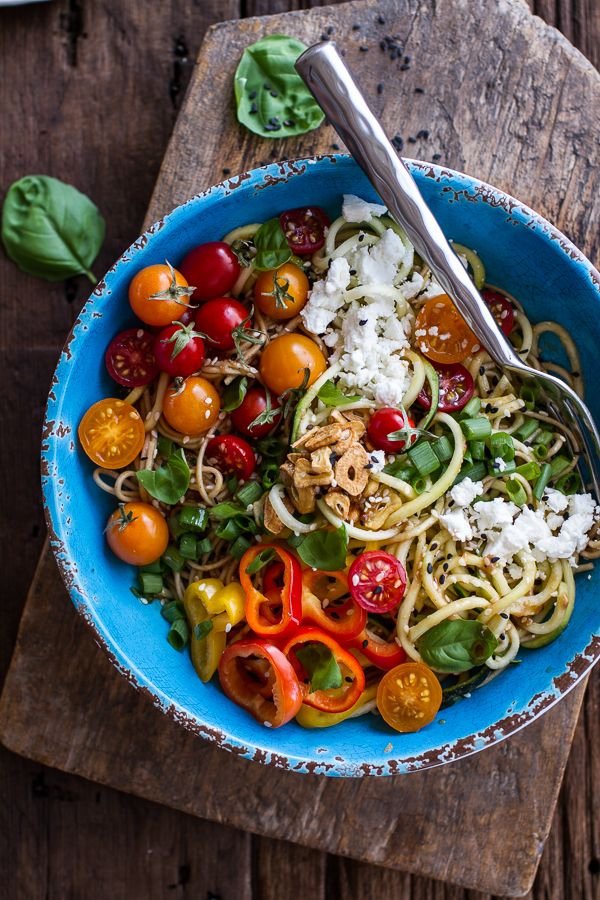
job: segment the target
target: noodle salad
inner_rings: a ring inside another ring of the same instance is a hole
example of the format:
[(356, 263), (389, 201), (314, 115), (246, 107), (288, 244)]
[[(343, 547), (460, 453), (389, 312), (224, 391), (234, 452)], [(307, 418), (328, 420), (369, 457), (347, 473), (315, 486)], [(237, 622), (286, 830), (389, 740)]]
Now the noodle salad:
[[(414, 732), (432, 721), (440, 708), (463, 698), (528, 653), (556, 640), (569, 622), (575, 600), (575, 573), (589, 570), (600, 551), (599, 510), (578, 473), (579, 450), (564, 425), (545, 410), (542, 396), (499, 371), (384, 207), (347, 194), (333, 222), (319, 206), (293, 209), (263, 223), (249, 224), (191, 250), (175, 269), (167, 260), (140, 270), (129, 284), (129, 302), (140, 323), (116, 335), (104, 354), (108, 372), (120, 388), (87, 410), (79, 426), (80, 445), (95, 464), (94, 482), (116, 501), (104, 535), (118, 558), (138, 568), (134, 596), (160, 606), (169, 645), (180, 652), (189, 648), (194, 669), (204, 684), (217, 676), (225, 694), (269, 728), (294, 720), (308, 728), (332, 726), (346, 719), (375, 711), (397, 732)], [(580, 394), (583, 389), (577, 350), (563, 327), (548, 321), (532, 325), (518, 300), (486, 282), (484, 265), (474, 249), (453, 245), (502, 329), (524, 361), (562, 376)], [(562, 343), (568, 368), (542, 360), (538, 345), (548, 331)]]

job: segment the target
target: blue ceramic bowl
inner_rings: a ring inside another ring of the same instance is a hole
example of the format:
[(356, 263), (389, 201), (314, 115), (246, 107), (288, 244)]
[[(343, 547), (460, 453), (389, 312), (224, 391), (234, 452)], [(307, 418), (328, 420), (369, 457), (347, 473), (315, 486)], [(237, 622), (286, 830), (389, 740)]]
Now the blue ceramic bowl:
[[(42, 454), (43, 488), (53, 549), (75, 606), (90, 624), (121, 672), (137, 687), (148, 689), (161, 709), (198, 734), (253, 760), (298, 771), (343, 776), (395, 774), (450, 762), (499, 741), (536, 718), (576, 684), (600, 654), (600, 569), (578, 578), (576, 607), (569, 626), (561, 638), (542, 650), (520, 652), (521, 661), (472, 696), (439, 713), (434, 722), (416, 734), (402, 735), (390, 731), (379, 717), (368, 715), (327, 730), (304, 730), (294, 722), (277, 731), (268, 730), (223, 696), (216, 678), (209, 686), (198, 681), (187, 653), (177, 653), (165, 642), (167, 627), (158, 606), (144, 606), (129, 592), (135, 573), (109, 552), (102, 532), (114, 502), (98, 489), (91, 478), (92, 466), (77, 444), (77, 426), (85, 410), (97, 399), (115, 394), (115, 386), (105, 371), (103, 353), (114, 333), (134, 324), (127, 299), (128, 284), (138, 269), (167, 258), (176, 265), (192, 246), (218, 237), (244, 222), (265, 220), (288, 208), (317, 202), (336, 215), (344, 191), (377, 200), (367, 179), (351, 159), (341, 155), (270, 165), (222, 183), (191, 199), (154, 226), (131, 246), (98, 286), (83, 309), (60, 357), (48, 401)], [(595, 384), (600, 343), (600, 276), (574, 246), (545, 220), (504, 193), (465, 175), (429, 164), (411, 163), (411, 169), (424, 196), (448, 236), (480, 251), (490, 280), (521, 299), (533, 321), (550, 318), (567, 327), (577, 340), (588, 385)], [(600, 422), (600, 391), (590, 391), (587, 399), (596, 418)]]

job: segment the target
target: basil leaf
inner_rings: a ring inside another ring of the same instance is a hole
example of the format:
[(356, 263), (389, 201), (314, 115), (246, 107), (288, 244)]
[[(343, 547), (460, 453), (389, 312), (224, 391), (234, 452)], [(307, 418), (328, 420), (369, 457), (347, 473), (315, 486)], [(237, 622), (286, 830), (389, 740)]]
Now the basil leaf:
[(355, 395), (347, 396), (331, 381), (326, 381), (317, 394), (318, 399), (322, 401), (327, 406), (332, 407), (345, 405), (362, 399), (360, 395)]
[(456, 673), (466, 671), (476, 665), (480, 665), (491, 656), (498, 645), (498, 640), (490, 630), (477, 621), (457, 619), (443, 621), (426, 632), (415, 644), (425, 663), (439, 671)]
[(275, 552), (272, 548), (268, 548), (259, 552), (249, 565), (246, 568), (246, 574), (250, 575), (255, 574), (258, 572), (274, 558)]
[(248, 379), (245, 377), (236, 378), (225, 387), (222, 397), (222, 409), (227, 412), (231, 412), (239, 407), (243, 401), (246, 395), (248, 387)]
[(297, 546), (298, 553), (303, 562), (310, 567), (326, 571), (334, 571), (344, 568), (346, 563), (346, 555), (348, 544), (348, 536), (343, 524), (339, 529), (311, 532), (304, 536)]
[(169, 504), (173, 504), (179, 501), (185, 494), (188, 488), (190, 479), (190, 471), (182, 449), (179, 449), (169, 457), (165, 464), (153, 470), (141, 470), (136, 473), (139, 483), (151, 496), (160, 501)]
[(228, 501), (224, 501), (209, 509), (209, 515), (214, 518), (219, 519), (228, 519), (235, 516), (246, 513), (246, 509), (236, 502)]
[(201, 640), (205, 638), (213, 629), (213, 623), (211, 619), (207, 619), (195, 625), (193, 631), (193, 635), (196, 640)]
[(27, 176), (11, 184), (4, 201), (2, 217), (2, 239), (7, 254), (23, 272), (50, 281), (58, 281), (83, 273), (95, 284), (97, 280), (90, 269), (101, 247), (105, 232), (105, 223), (98, 209), (89, 198), (70, 185), (49, 176)]
[(296, 652), (297, 657), (306, 671), (310, 681), (311, 691), (335, 689), (343, 686), (343, 679), (341, 670), (332, 652), (325, 645), (317, 643), (310, 643), (300, 647)]
[(256, 234), (254, 240), (257, 253), (254, 262), (256, 270), (271, 270), (276, 269), (288, 261), (293, 255), (280, 224), (279, 218), (273, 218), (262, 224)]
[(282, 138), (303, 134), (318, 127), (324, 119), (324, 114), (295, 68), (296, 59), (308, 48), (305, 44), (295, 38), (280, 34), (273, 34), (265, 37), (245, 49), (235, 74), (234, 85), (238, 121), (254, 133), (267, 138)]

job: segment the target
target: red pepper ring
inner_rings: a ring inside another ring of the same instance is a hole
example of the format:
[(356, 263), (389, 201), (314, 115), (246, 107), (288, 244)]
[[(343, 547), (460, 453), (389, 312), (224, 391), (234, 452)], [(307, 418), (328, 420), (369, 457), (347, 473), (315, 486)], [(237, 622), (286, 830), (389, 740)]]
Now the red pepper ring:
[[(303, 572), (302, 612), (304, 621), (310, 621), (335, 636), (341, 641), (346, 641), (362, 632), (366, 624), (367, 614), (349, 595), (348, 576), (343, 570), (327, 572), (309, 569)], [(341, 600), (348, 593), (347, 599)]]
[[(240, 582), (246, 597), (246, 619), (252, 631), (259, 635), (278, 637), (287, 637), (300, 624), (302, 617), (302, 570), (299, 562), (293, 554), (278, 544), (263, 545), (259, 544), (248, 549), (240, 559), (239, 574)], [(252, 577), (246, 572), (247, 568), (258, 555), (269, 548), (275, 552), (283, 566), (283, 587), (277, 587), (272, 584), (267, 594), (260, 591), (253, 584)], [(279, 604), (281, 611), (279, 618), (274, 617), (273, 611)], [(274, 592), (279, 590), (279, 596)]]
[[(343, 687), (324, 690), (310, 691), (310, 686), (300, 680), (300, 687), (303, 694), (303, 703), (320, 710), (333, 713), (343, 712), (349, 709), (355, 704), (365, 688), (365, 674), (358, 660), (347, 650), (342, 647), (332, 636), (317, 628), (306, 627), (300, 630), (290, 638), (283, 648), (283, 652), (290, 661), (297, 675), (302, 679), (306, 675), (302, 666), (296, 655), (295, 650), (299, 645), (309, 643), (321, 643), (331, 651), (342, 672), (344, 679)], [(350, 682), (345, 680), (351, 678)]]
[(361, 633), (346, 642), (348, 647), (358, 650), (373, 665), (385, 671), (389, 670), (406, 661), (407, 655), (404, 649), (393, 638), (388, 642), (376, 635), (365, 626)]
[(298, 713), (303, 701), (303, 693), (297, 676), (292, 665), (279, 648), (269, 642), (259, 639), (242, 639), (226, 647), (218, 666), (219, 679), (224, 692), (234, 702), (249, 712), (261, 723), (271, 727), (281, 727)]

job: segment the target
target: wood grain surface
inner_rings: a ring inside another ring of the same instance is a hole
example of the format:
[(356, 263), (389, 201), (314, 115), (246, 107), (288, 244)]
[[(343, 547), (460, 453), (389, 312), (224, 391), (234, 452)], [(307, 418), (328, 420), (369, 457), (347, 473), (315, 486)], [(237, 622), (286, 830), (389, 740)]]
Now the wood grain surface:
[[(99, 202), (110, 224), (99, 273), (136, 234), (202, 33), (208, 22), (237, 15), (278, 11), (292, 7), (288, 3), (186, 2), (57, 2), (0, 13), (0, 82), (3, 92), (2, 186), (28, 171), (46, 171), (74, 182)], [(2, 751), (3, 802), (0, 814), (0, 896), (10, 898), (146, 898), (163, 897), (280, 898), (304, 893), (317, 897), (482, 898), (479, 894), (250, 835), (222, 825), (211, 824), (30, 763)], [(86, 290), (81, 282), (53, 288), (23, 277), (2, 259), (0, 332), (3, 368), (9, 375), (3, 408), (3, 448), (11, 465), (1, 467), (6, 515), (2, 517), (5, 585), (4, 621), (0, 633), (1, 665), (7, 665), (23, 599), (43, 535), (37, 484), (37, 448), (42, 405), (56, 352)], [(549, 189), (544, 170), (550, 160), (535, 157), (527, 185), (527, 158), (521, 160), (521, 189), (512, 191), (542, 209), (591, 253), (596, 212), (590, 163), (595, 158), (589, 130), (572, 128), (580, 108), (594, 109), (589, 94), (563, 108), (559, 96), (571, 97), (573, 73), (582, 70), (556, 41), (547, 56), (555, 59), (554, 80), (534, 89), (533, 107), (499, 120), (497, 154), (527, 121), (534, 129), (537, 109), (572, 141), (549, 147), (563, 174), (575, 158), (569, 190)], [(598, 782), (598, 680), (596, 676), (587, 697), (550, 838), (532, 895), (538, 898), (597, 897), (599, 883)], [(592, 58), (599, 58), (598, 4), (562, 1), (540, 4), (537, 10), (569, 33)], [(202, 759), (190, 779), (174, 786), (179, 792), (202, 791)], [(438, 148), (448, 163), (461, 166), (450, 131)], [(574, 209), (579, 196), (586, 208), (579, 217)], [(560, 747), (569, 735), (554, 734), (555, 746)], [(485, 831), (484, 843), (494, 844), (494, 831)], [(53, 614), (66, 619), (71, 610), (66, 606)], [(77, 682), (86, 672), (73, 670), (71, 678)], [(31, 721), (31, 728), (43, 733), (43, 723)], [(537, 48), (528, 46), (524, 32), (524, 56)], [(421, 156), (429, 158), (436, 151), (429, 146)], [(575, 140), (577, 153), (564, 156)], [(483, 50), (488, 49), (485, 36), (478, 35)], [(93, 707), (98, 697), (91, 693), (87, 704)], [(152, 746), (153, 732), (141, 736)], [(538, 142), (527, 133), (527, 147)], [(437, 2), (439, 16), (448, 4)]]

